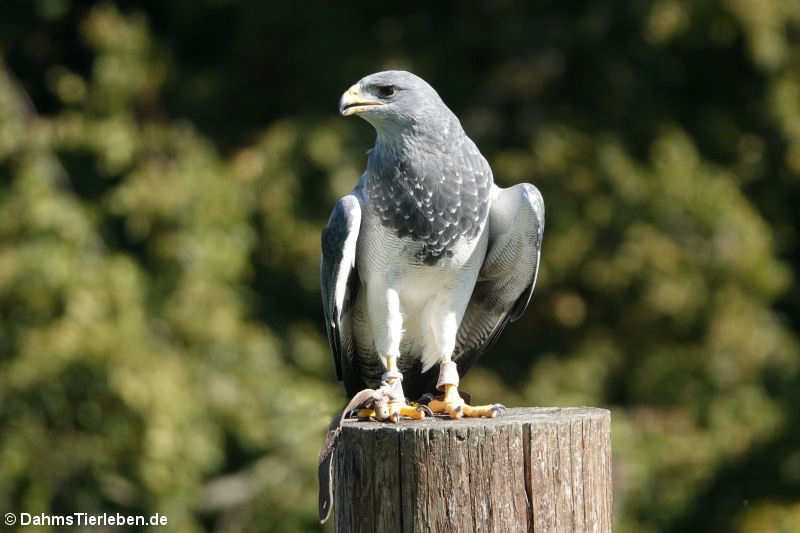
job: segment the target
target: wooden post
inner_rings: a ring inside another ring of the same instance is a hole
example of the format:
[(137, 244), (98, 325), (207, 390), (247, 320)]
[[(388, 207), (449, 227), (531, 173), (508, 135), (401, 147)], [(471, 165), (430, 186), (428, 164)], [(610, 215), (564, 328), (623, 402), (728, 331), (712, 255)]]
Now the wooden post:
[(335, 530), (342, 533), (447, 532), (610, 532), (612, 525), (612, 501), (610, 411), (594, 408), (520, 408), (507, 410), (504, 416), (493, 419), (473, 419), (451, 420), (438, 417), (421, 421), (402, 421), (398, 424), (346, 421), (334, 457), (334, 502)]

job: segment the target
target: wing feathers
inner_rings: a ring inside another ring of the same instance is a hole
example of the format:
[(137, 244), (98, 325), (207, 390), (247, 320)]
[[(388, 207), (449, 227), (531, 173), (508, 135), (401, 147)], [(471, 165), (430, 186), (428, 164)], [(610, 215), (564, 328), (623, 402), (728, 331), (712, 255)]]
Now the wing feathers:
[(506, 189), (494, 188), (489, 218), (489, 248), (478, 280), (458, 333), (455, 357), (462, 372), (466, 370), (482, 352), (489, 348), (509, 322), (517, 320), (526, 310), (535, 286), (538, 270), (544, 226), (544, 202), (538, 190), (531, 184), (520, 184)]
[(350, 300), (358, 286), (351, 281), (357, 277), (355, 265), (357, 243), (361, 220), (361, 211), (358, 199), (352, 194), (341, 198), (332, 211), (328, 224), (322, 233), (321, 287), (326, 330), (333, 355), (338, 379), (342, 380), (342, 355), (351, 359), (353, 346), (350, 319)]

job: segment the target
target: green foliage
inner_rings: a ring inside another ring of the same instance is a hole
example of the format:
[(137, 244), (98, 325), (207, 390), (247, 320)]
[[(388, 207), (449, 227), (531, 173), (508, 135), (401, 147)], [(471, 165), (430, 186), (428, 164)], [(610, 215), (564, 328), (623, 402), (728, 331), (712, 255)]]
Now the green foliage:
[(598, 405), (612, 408), (617, 531), (791, 531), (800, 523), (800, 423), (795, 406), (800, 397), (800, 288), (794, 275), (800, 265), (796, 229), (800, 223), (800, 6), (778, 0), (593, 2), (540, 5), (428, 6), (428, 13), (319, 4), (304, 8), (224, 1), (73, 4), (68, 0), (46, 0), (7, 5), (0, 26), (0, 508), (17, 511), (163, 513), (174, 530), (315, 531), (316, 457), (328, 419), (343, 403), (322, 329), (318, 289), (319, 233), (336, 198), (353, 188), (373, 134), (366, 124), (335, 116), (337, 95), (362, 75), (388, 66), (413, 69), (438, 88), (492, 164), (499, 184), (533, 181), (543, 192), (548, 211), (540, 282), (528, 313), (463, 381), (478, 399), (516, 405)]

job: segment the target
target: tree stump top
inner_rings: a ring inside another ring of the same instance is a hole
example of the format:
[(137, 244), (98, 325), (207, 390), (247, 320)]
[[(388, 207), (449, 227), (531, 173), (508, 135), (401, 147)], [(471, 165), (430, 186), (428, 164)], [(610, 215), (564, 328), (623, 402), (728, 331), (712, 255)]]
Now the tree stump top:
[(610, 411), (606, 409), (590, 407), (549, 408), (537, 407), (526, 407), (522, 408), (507, 408), (504, 415), (493, 418), (465, 418), (454, 420), (447, 417), (438, 415), (421, 420), (401, 419), (398, 423), (370, 421), (361, 421), (354, 419), (346, 419), (342, 427), (356, 429), (360, 431), (376, 431), (385, 430), (404, 431), (410, 429), (438, 429), (486, 427), (495, 427), (513, 424), (548, 423), (565, 423), (579, 419), (598, 420), (610, 419)]

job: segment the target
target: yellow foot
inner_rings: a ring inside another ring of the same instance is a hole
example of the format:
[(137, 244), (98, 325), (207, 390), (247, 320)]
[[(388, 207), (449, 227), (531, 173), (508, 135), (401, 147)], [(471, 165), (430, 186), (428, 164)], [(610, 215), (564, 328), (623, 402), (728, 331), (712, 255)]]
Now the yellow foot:
[(505, 408), (502, 404), (498, 404), (478, 406), (472, 406), (466, 403), (460, 396), (455, 385), (444, 385), (444, 395), (431, 401), (428, 406), (433, 413), (443, 413), (448, 415), (454, 419), (459, 419), (464, 416), (469, 417), (484, 417), (493, 418), (504, 413)]
[(431, 414), (430, 409), (425, 406), (414, 406), (402, 403), (393, 403), (385, 404), (380, 404), (371, 409), (360, 409), (357, 414), (358, 419), (368, 419), (373, 418), (380, 421), (387, 420), (394, 423), (398, 422), (400, 417), (406, 417), (418, 420), (425, 418), (427, 412)]

